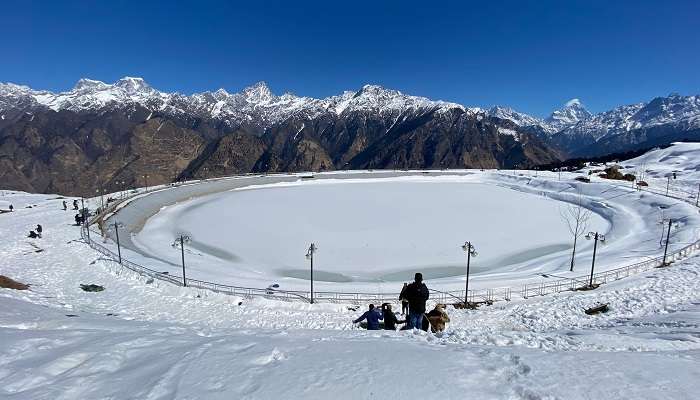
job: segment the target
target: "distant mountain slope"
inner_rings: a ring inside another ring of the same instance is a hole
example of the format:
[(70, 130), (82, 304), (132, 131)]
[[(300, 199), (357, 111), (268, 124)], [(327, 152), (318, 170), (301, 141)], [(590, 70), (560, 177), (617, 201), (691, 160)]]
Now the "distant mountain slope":
[(589, 113), (578, 99), (571, 100), (561, 109), (556, 111), (547, 119), (541, 120), (505, 107), (495, 107), (488, 110), (489, 115), (509, 120), (521, 127), (525, 131), (533, 133), (568, 157), (589, 157), (634, 150), (665, 144), (681, 140), (700, 140), (700, 96), (683, 96), (672, 94), (667, 97), (658, 97), (649, 102), (620, 106), (612, 110), (593, 115)]
[(700, 140), (700, 96), (682, 96), (673, 94), (667, 97), (654, 98), (651, 102), (619, 107), (584, 120), (557, 133), (552, 141), (569, 154), (580, 156), (598, 155), (613, 152), (626, 151), (683, 140)]

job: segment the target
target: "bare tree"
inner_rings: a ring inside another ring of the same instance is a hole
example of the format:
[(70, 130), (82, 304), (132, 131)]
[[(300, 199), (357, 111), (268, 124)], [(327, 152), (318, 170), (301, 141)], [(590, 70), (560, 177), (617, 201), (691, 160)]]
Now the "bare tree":
[(577, 239), (587, 233), (591, 211), (583, 206), (583, 196), (579, 188), (575, 201), (560, 209), (560, 214), (562, 218), (566, 223), (569, 230), (573, 238), (573, 248), (570, 266), (570, 271), (574, 271), (574, 262), (576, 251)]

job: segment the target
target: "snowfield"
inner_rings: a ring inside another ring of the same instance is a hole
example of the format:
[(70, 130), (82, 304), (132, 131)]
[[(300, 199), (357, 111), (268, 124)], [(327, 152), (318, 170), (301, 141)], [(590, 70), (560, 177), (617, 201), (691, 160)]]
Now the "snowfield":
[[(264, 399), (297, 398), (322, 399), (422, 398), (539, 399), (697, 399), (700, 388), (700, 259), (695, 256), (591, 290), (503, 302), (475, 310), (456, 310), (448, 306), (451, 322), (443, 334), (360, 330), (350, 322), (363, 310), (353, 311), (343, 304), (313, 304), (240, 298), (153, 281), (125, 269), (89, 248), (80, 238), (78, 227), (72, 226), (73, 212), (63, 212), (59, 196), (4, 191), (0, 197), (0, 210), (13, 203), (16, 212), (0, 214), (0, 274), (31, 285), (30, 291), (0, 290), (0, 399)], [(657, 228), (647, 234), (646, 207), (665, 205), (683, 222), (673, 229), (672, 245), (698, 237), (694, 218), (698, 211), (671, 199), (627, 190), (595, 181), (585, 186), (586, 196), (610, 225), (611, 243), (600, 251), (622, 256), (637, 239), (639, 254), (658, 252)], [(514, 188), (528, 195), (545, 192), (545, 204), (559, 192), (562, 200), (567, 196), (561, 185), (575, 185), (571, 177), (540, 173), (538, 178), (507, 173), (489, 177), (505, 188)], [(582, 310), (600, 303), (609, 303), (608, 313), (588, 316)], [(44, 238), (31, 241), (25, 236), (38, 222), (44, 226)], [(78, 285), (86, 283), (102, 284), (106, 290), (95, 293), (83, 292)], [(700, 149), (687, 153), (687, 163), (699, 164)], [(179, 187), (199, 197), (202, 186)], [(148, 195), (126, 207), (125, 212), (140, 203), (146, 209)], [(647, 163), (648, 170), (662, 169), (664, 164)], [(128, 249), (129, 256), (145, 257)], [(602, 264), (621, 262), (612, 258)]]

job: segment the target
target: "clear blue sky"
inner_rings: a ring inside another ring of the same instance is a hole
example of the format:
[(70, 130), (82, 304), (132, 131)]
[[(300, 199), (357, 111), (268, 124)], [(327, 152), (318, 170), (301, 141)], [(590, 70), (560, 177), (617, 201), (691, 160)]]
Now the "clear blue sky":
[(579, 97), (592, 112), (602, 111), (617, 105), (643, 101), (672, 92), (700, 95), (700, 1), (428, 1), (246, 1), (241, 3), (208, 1), (100, 1), (84, 2), (11, 0), (0, 3), (2, 30), (0, 37), (0, 81), (25, 84), (38, 89), (67, 90), (82, 76), (111, 82), (123, 76), (142, 76), (157, 89), (186, 93), (223, 88), (234, 92), (257, 81), (266, 80), (274, 92), (322, 97), (356, 89), (369, 82), (412, 94), (457, 102), (470, 106), (506, 105), (542, 117), (571, 98)]

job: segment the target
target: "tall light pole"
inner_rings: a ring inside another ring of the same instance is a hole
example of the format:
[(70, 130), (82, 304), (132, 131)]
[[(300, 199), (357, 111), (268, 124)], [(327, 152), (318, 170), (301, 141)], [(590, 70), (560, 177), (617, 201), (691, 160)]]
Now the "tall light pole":
[(96, 189), (96, 194), (97, 192), (100, 196), (101, 204), (101, 209), (104, 209), (104, 198), (103, 200), (104, 189), (101, 185), (100, 188)]
[(306, 258), (310, 260), (310, 303), (313, 304), (314, 302), (313, 275), (313, 260), (314, 254), (317, 250), (318, 249), (315, 245), (314, 243), (311, 243), (308, 249), (307, 248)]
[(588, 287), (593, 289), (593, 281), (595, 261), (598, 241), (604, 243), (606, 239), (604, 235), (597, 232), (590, 232), (586, 235), (586, 239), (594, 239), (594, 246), (590, 278)]
[(661, 267), (662, 266), (667, 266), (666, 262), (668, 247), (670, 239), (670, 234), (672, 223), (672, 219), (669, 219), (668, 229), (666, 237), (666, 242), (664, 252), (664, 254)]
[(122, 259), (120, 247), (119, 230), (120, 227), (121, 229), (124, 225), (122, 223), (118, 222), (113, 222), (115, 223), (109, 224), (114, 227), (115, 231), (115, 233), (118, 249), (118, 256), (119, 264), (122, 264)]
[(148, 192), (148, 174), (144, 174), (143, 176), (145, 181), (145, 191)]
[(697, 197), (696, 198), (696, 207), (698, 207), (700, 202), (700, 184), (699, 184)]
[(670, 219), (664, 218), (664, 211), (662, 208), (661, 212), (661, 216), (658, 222), (658, 223), (661, 227), (661, 234), (659, 243), (659, 247), (663, 246), (663, 241), (666, 222), (667, 221), (671, 220)]
[(463, 251), (465, 251), (466, 255), (466, 269), (465, 292), (465, 300), (464, 305), (466, 309), (468, 302), (468, 292), (469, 282), (470, 264), (470, 260), (472, 256), (477, 256), (478, 253), (476, 252), (475, 247), (470, 243), (472, 242), (467, 241), (461, 246)]
[(83, 219), (83, 226), (86, 231), (88, 242), (90, 239), (90, 234), (88, 220), (88, 213), (85, 207), (84, 200), (83, 196), (82, 198), (81, 196), (81, 215)]
[(184, 251), (185, 245), (185, 243), (190, 243), (191, 239), (190, 236), (184, 234), (180, 234), (176, 239), (176, 243), (179, 241), (181, 249), (182, 272), (183, 283), (183, 287), (187, 286), (186, 276), (185, 255)]

